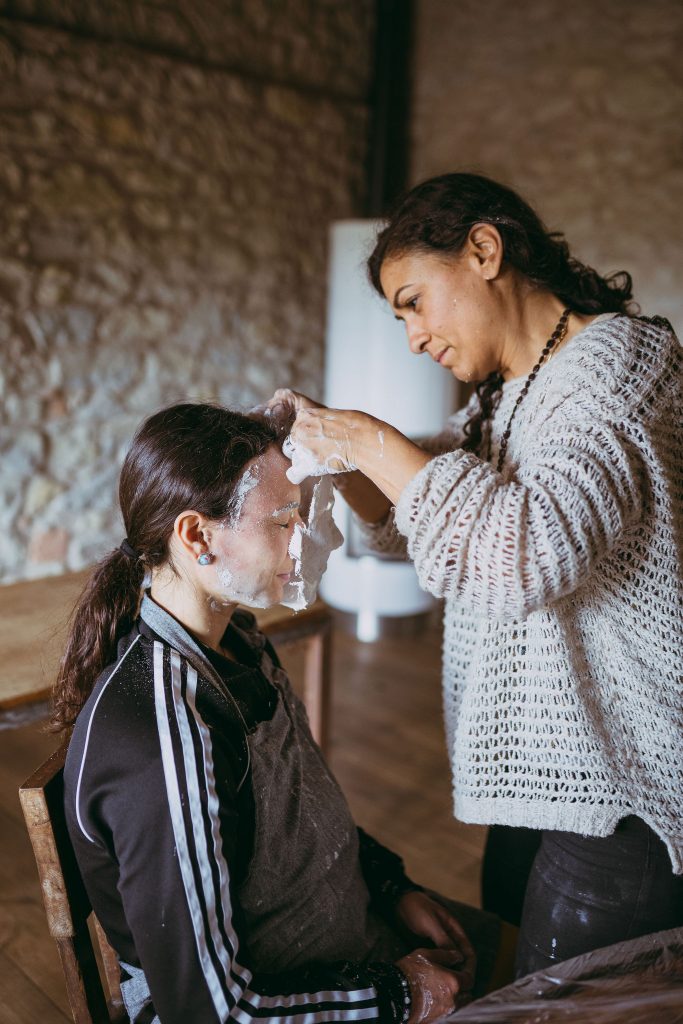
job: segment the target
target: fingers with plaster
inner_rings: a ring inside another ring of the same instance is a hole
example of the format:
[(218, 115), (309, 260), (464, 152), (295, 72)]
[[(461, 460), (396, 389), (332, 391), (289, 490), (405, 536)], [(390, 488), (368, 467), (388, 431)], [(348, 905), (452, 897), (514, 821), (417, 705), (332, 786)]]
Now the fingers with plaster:
[(457, 951), (441, 949), (418, 949), (396, 962), (407, 979), (411, 994), (411, 1011), (407, 1024), (431, 1024), (452, 1012), (469, 1001), (469, 990), (463, 986), (463, 980), (457, 971), (462, 958)]
[[(308, 475), (325, 475), (351, 471), (358, 468), (357, 459), (361, 454), (366, 457), (373, 442), (368, 439), (371, 432), (371, 424), (376, 423), (380, 427), (384, 425), (365, 414), (353, 411), (332, 410), (325, 408), (304, 408), (299, 411), (292, 427), (285, 452), (292, 460), (293, 465), (288, 475), (293, 482), (295, 476), (302, 480), (301, 473)], [(379, 457), (383, 447), (383, 431), (375, 429), (375, 446)]]

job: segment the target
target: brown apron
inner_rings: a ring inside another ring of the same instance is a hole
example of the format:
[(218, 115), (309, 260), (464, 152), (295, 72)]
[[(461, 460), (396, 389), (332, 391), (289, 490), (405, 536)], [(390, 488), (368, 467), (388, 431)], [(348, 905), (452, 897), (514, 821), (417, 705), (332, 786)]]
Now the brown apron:
[(270, 677), (280, 696), (272, 719), (262, 723), (248, 736), (256, 821), (253, 857), (238, 894), (246, 925), (245, 936), (253, 969), (270, 973), (290, 969), (313, 961), (364, 960), (394, 961), (408, 952), (404, 941), (369, 908), (370, 896), (360, 868), (357, 830), (344, 796), (311, 735), (304, 707), (294, 693), (284, 671), (273, 666)]

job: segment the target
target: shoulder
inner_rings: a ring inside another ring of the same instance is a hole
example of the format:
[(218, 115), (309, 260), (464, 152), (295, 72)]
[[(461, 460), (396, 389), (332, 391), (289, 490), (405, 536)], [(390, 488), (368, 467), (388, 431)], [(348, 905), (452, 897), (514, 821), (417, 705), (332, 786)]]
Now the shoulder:
[[(105, 668), (98, 678), (88, 699), (79, 714), (70, 740), (65, 769), (66, 784), (74, 771), (81, 771), (82, 762), (87, 755), (91, 763), (105, 763), (110, 753), (120, 757), (122, 749), (137, 745), (144, 750), (154, 719), (154, 658), (153, 643), (135, 630), (119, 643), (116, 661)], [(143, 743), (139, 743), (140, 730), (143, 734)]]
[(64, 775), (67, 812), (76, 817), (87, 839), (99, 832), (99, 821), (124, 811), (133, 791), (141, 798), (165, 793), (170, 765), (182, 763), (190, 747), (197, 765), (202, 759), (220, 757), (225, 791), (244, 778), (248, 761), (241, 719), (226, 689), (217, 687), (176, 650), (162, 640), (135, 632), (120, 643), (118, 660), (101, 673), (90, 696), (79, 715), (70, 740)]
[(683, 356), (680, 344), (670, 323), (662, 317), (640, 317), (616, 316), (609, 319), (595, 321), (578, 334), (548, 363), (547, 392), (550, 408), (568, 399), (586, 406), (597, 405), (612, 412), (642, 407), (654, 392), (658, 394), (668, 386), (680, 391)]
[(134, 772), (158, 759), (163, 738), (168, 730), (177, 728), (177, 721), (190, 715), (213, 730), (232, 738), (236, 717), (233, 703), (226, 694), (195, 669), (182, 655), (162, 640), (142, 634), (136, 630), (119, 643), (117, 660), (101, 673), (76, 722), (70, 742), (65, 773), (66, 779), (74, 769), (81, 772), (83, 763), (87, 761), (88, 771), (106, 773), (114, 762), (121, 773), (127, 767)]

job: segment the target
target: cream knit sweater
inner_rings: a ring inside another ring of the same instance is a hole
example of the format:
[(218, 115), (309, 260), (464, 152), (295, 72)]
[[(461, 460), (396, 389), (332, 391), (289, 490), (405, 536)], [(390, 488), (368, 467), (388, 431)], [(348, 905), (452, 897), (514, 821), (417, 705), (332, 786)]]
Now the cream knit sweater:
[(424, 589), (445, 599), (444, 664), (444, 709), (453, 776), (454, 812), (462, 821), (564, 830), (602, 837), (611, 833), (622, 816), (637, 814), (666, 841), (676, 873), (683, 870), (683, 352), (667, 321), (619, 317), (597, 318), (544, 365), (516, 413), (503, 473), (495, 472), (499, 442), (524, 379), (507, 381), (492, 423), (490, 463), (457, 448), (476, 401), (450, 419), (447, 430), (428, 447), (439, 454), (405, 487), (392, 517), (364, 533), (377, 550), (398, 550), (404, 541)]

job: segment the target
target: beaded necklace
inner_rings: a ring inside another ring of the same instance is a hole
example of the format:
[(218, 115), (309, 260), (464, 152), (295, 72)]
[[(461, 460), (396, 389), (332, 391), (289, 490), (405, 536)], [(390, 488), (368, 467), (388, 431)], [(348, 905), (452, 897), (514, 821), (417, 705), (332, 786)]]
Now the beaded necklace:
[(565, 308), (551, 336), (546, 343), (537, 362), (529, 374), (520, 393), (515, 402), (506, 427), (501, 439), (496, 469), (499, 473), (502, 468), (507, 450), (511, 431), (512, 422), (518, 408), (526, 396), (531, 385), (541, 367), (557, 344), (564, 340), (568, 327), (568, 320), (571, 313), (571, 308)]

